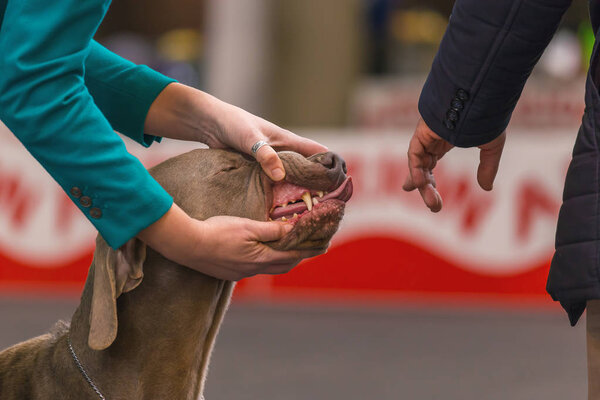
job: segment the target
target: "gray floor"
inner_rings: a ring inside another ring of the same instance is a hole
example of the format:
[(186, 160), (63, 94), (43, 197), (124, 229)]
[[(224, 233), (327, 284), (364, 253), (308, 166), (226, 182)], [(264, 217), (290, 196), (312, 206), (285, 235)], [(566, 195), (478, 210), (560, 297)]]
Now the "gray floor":
[[(234, 305), (227, 316), (219, 338), (208, 378), (207, 400), (391, 399), (495, 400), (500, 399), (546, 400), (585, 399), (586, 385), (585, 367), (584, 326), (570, 328), (563, 314), (543, 312), (470, 311), (418, 309), (385, 310), (367, 309), (362, 310)], [(68, 318), (75, 306), (74, 300), (35, 300), (0, 298), (0, 348), (44, 332), (59, 318)]]

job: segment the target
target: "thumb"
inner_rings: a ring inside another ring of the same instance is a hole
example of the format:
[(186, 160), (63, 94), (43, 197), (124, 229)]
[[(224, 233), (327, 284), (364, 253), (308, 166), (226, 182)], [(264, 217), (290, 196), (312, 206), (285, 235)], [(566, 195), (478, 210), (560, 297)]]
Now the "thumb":
[(285, 173), (284, 169), (283, 164), (275, 150), (269, 145), (264, 145), (259, 149), (255, 155), (256, 160), (259, 162), (264, 172), (274, 181), (280, 181), (285, 177)]
[(487, 191), (492, 190), (494, 181), (498, 171), (500, 161), (506, 138), (506, 133), (504, 132), (490, 143), (480, 146), (480, 161), (477, 173), (477, 179), (481, 188)]
[(247, 226), (248, 232), (249, 230), (253, 239), (259, 242), (270, 242), (279, 240), (287, 234), (293, 229), (293, 225), (288, 223), (276, 222), (268, 222), (250, 221)]

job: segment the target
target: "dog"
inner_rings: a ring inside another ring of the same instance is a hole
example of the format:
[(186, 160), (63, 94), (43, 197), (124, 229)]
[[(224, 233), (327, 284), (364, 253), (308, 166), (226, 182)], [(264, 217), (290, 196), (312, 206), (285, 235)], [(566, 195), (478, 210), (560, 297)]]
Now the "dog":
[[(117, 250), (111, 249), (99, 234), (80, 303), (69, 324), (59, 322), (49, 333), (13, 346), (0, 353), (0, 400), (35, 400), (50, 399), (73, 400), (100, 399), (117, 400), (156, 399), (183, 400), (202, 399), (207, 371), (213, 346), (232, 294), (234, 282), (216, 279), (170, 261), (135, 237)], [(283, 219), (294, 225), (293, 229), (279, 241), (267, 243), (276, 250), (327, 248), (343, 216), (345, 204), (352, 194), (352, 182), (342, 158), (331, 152), (305, 157), (293, 152), (279, 152), (287, 174), (284, 182), (274, 183), (263, 173), (259, 164), (245, 155), (225, 150), (203, 149), (189, 152), (170, 159), (151, 169), (151, 174), (173, 197), (175, 202), (190, 216), (200, 220), (219, 215), (238, 216), (262, 221)]]

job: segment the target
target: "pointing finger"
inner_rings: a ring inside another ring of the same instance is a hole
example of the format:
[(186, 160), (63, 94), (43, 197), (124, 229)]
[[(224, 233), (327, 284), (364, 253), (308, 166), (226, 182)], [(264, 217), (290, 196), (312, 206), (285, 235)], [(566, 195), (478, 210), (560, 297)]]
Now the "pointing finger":
[(487, 191), (492, 190), (494, 181), (497, 174), (502, 153), (505, 142), (505, 131), (500, 136), (493, 141), (480, 147), (480, 161), (477, 173), (477, 179), (481, 188)]

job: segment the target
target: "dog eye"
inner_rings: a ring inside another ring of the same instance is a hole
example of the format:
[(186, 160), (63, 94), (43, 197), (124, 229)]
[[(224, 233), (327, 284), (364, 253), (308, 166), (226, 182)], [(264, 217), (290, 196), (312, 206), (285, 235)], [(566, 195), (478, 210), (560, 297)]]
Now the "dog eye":
[(239, 166), (228, 166), (221, 168), (218, 172), (218, 173), (231, 171), (239, 168)]

